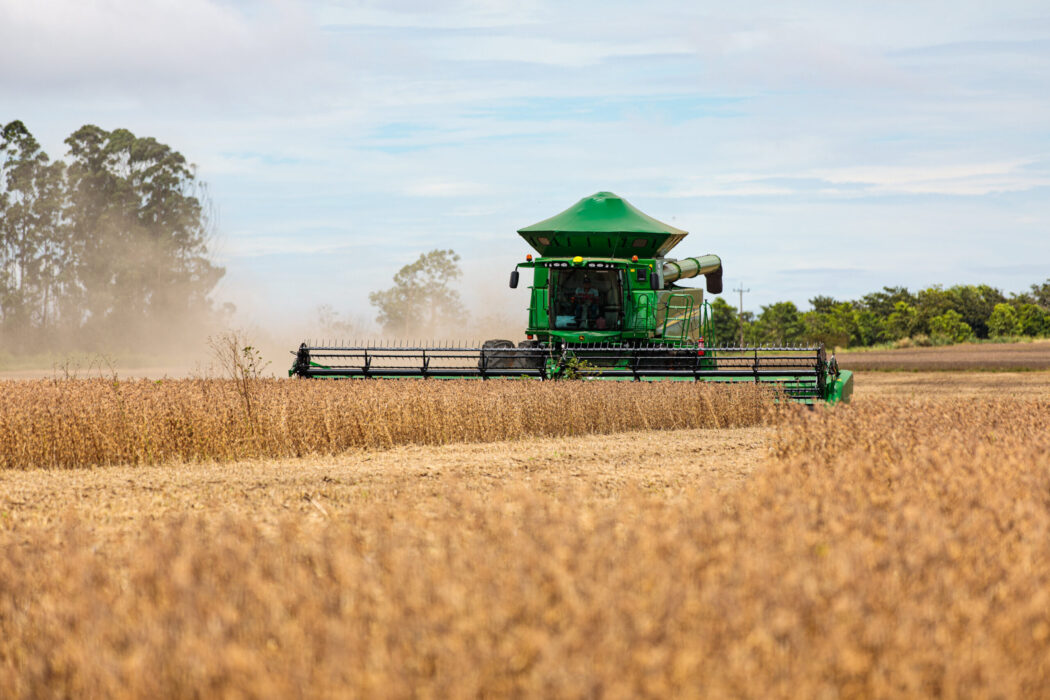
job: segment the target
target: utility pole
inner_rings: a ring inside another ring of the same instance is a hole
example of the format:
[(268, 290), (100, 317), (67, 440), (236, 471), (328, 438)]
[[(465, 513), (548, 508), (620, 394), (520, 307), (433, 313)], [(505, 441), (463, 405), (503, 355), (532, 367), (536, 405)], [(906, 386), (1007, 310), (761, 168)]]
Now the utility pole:
[(739, 347), (743, 347), (743, 332), (744, 328), (742, 315), (743, 313), (743, 293), (752, 291), (749, 289), (744, 289), (741, 282), (740, 288), (731, 290), (739, 293), (739, 310), (738, 319), (740, 326), (740, 330)]

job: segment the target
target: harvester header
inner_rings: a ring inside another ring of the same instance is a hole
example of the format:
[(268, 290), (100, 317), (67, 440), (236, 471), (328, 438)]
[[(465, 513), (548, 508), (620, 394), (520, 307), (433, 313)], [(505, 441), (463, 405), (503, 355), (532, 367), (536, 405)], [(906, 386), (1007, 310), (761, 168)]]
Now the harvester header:
[(848, 401), (853, 388), (849, 371), (840, 372), (833, 357), (827, 359), (823, 346), (762, 348), (720, 346), (714, 335), (709, 304), (704, 299), (704, 289), (676, 284), (703, 275), (708, 294), (722, 293), (723, 261), (714, 253), (678, 259), (666, 256), (688, 233), (649, 216), (613, 193), (599, 192), (550, 217), (517, 232), (540, 256), (527, 255), (511, 272), (510, 287), (518, 288), (522, 269), (533, 271), (524, 341), (489, 340), (480, 347), (300, 346), (290, 374), (303, 377), (411, 377), (434, 378), (514, 376), (550, 379), (568, 376), (599, 379), (725, 381), (751, 381), (777, 384), (787, 397), (801, 402)]

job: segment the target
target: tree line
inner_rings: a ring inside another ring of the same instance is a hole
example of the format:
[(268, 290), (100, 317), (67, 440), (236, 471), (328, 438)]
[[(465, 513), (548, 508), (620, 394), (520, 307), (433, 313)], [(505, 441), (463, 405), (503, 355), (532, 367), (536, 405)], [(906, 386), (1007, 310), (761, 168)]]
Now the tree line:
[(206, 188), (182, 154), (150, 137), (138, 137), (126, 129), (105, 130), (93, 125), (85, 125), (66, 138), (67, 159), (53, 161), (21, 121), (7, 123), (0, 134), (0, 349), (16, 352), (34, 352), (46, 349), (112, 349), (144, 341), (150, 349), (170, 342), (194, 325), (207, 323), (216, 313), (208, 296), (225, 271), (211, 261), (208, 247), (213, 234), (213, 216)]
[[(711, 304), (715, 343), (729, 345), (739, 343), (779, 345), (822, 342), (828, 347), (868, 347), (881, 344), (912, 345), (946, 344), (994, 338), (1050, 337), (1050, 279), (1024, 293), (1007, 295), (988, 285), (931, 286), (913, 293), (904, 287), (887, 287), (854, 300), (840, 301), (828, 296), (818, 296), (809, 300), (813, 310), (801, 312), (792, 301), (763, 305), (759, 314), (746, 311), (741, 315), (724, 299), (716, 296)], [(464, 316), (461, 298), (452, 284), (461, 277), (458, 254), (451, 250), (432, 250), (404, 267), (394, 276), (394, 287), (370, 294), (370, 302), (378, 310), (377, 322), (388, 333), (412, 332), (440, 334), (443, 329), (456, 328)], [(319, 312), (323, 327), (349, 331), (349, 326), (336, 322), (331, 307), (322, 307)]]
[(1043, 283), (1031, 285), (1030, 291), (1008, 296), (988, 285), (931, 286), (913, 293), (904, 287), (887, 287), (854, 300), (840, 301), (828, 296), (818, 296), (809, 300), (813, 310), (802, 312), (790, 300), (762, 306), (759, 314), (746, 311), (741, 314), (721, 297), (711, 303), (713, 328), (718, 344), (735, 344), (742, 337), (747, 344), (786, 344), (823, 342), (827, 347), (867, 347), (883, 344), (894, 344), (898, 346), (950, 344), (992, 338), (1050, 337), (1050, 279)]

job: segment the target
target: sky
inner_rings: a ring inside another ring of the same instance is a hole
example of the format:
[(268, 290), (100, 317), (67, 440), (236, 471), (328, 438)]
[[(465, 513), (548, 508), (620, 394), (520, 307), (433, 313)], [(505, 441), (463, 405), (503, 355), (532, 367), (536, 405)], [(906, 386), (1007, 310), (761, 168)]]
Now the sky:
[(0, 123), (21, 118), (54, 158), (64, 155), (63, 139), (83, 124), (124, 129), (168, 143), (195, 163), (220, 216), (213, 251), (227, 272), (213, 296), (236, 305), (241, 319), (266, 325), (315, 318), (319, 303), (362, 323), (374, 317), (366, 294), (391, 285), (393, 273), (429, 249), (452, 248), (462, 256), (464, 296), (473, 313), (525, 314), (528, 290), (507, 287), (508, 273), (531, 249), (514, 233), (599, 190), (613, 190), (650, 215), (691, 232), (673, 253), (682, 256), (716, 253), (724, 260), (726, 299), (737, 305), (741, 286), (746, 310), (787, 299), (805, 309), (816, 294), (851, 299), (884, 286), (987, 283), (1013, 293), (1050, 277), (1050, 4), (1040, 2), (662, 2), (549, 2), (538, 0), (393, 0), (389, 2), (176, 0), (0, 0)]

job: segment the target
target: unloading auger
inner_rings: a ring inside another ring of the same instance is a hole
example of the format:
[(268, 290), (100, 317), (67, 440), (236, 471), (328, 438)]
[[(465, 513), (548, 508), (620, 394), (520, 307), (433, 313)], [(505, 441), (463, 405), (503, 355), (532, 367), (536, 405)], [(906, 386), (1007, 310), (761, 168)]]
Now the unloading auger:
[(853, 375), (826, 356), (824, 346), (746, 347), (718, 346), (702, 289), (678, 286), (677, 281), (704, 275), (708, 293), (721, 294), (723, 267), (717, 255), (672, 259), (667, 255), (688, 233), (653, 219), (612, 193), (601, 192), (581, 200), (560, 214), (517, 231), (540, 255), (526, 255), (510, 274), (510, 288), (518, 288), (521, 268), (533, 271), (526, 339), (516, 344), (509, 340), (490, 340), (478, 346), (366, 345), (300, 344), (289, 376), (336, 378), (467, 378), (530, 377), (540, 379), (575, 378), (614, 380), (675, 380), (773, 383), (789, 398), (799, 402), (850, 401)]

